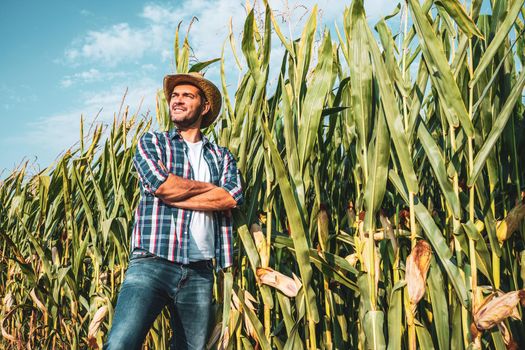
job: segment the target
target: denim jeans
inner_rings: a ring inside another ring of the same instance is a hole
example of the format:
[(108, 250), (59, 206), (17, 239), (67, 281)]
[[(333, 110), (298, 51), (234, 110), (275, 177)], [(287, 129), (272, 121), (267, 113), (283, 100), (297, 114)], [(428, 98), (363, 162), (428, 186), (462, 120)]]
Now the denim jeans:
[(173, 333), (170, 348), (179, 350), (186, 349), (204, 349), (207, 340), (211, 310), (213, 279), (213, 267), (211, 262), (197, 266), (177, 264), (147, 253), (142, 255), (132, 254), (125, 278), (120, 290), (111, 329), (104, 349), (112, 350), (119, 349), (140, 349), (151, 326), (164, 307), (168, 306), (170, 314), (170, 323)]

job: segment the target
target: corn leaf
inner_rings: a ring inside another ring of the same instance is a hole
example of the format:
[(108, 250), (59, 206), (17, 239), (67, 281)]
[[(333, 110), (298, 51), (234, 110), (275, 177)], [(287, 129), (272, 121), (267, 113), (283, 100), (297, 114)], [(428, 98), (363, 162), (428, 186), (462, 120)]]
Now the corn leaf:
[(473, 137), (474, 129), (470, 119), (457, 84), (453, 76), (444, 53), (443, 45), (436, 35), (430, 23), (419, 5), (419, 1), (413, 0), (408, 0), (409, 5), (412, 12), (416, 30), (420, 39), (420, 45), (422, 49), (423, 56), (429, 70), (431, 80), (440, 98), (440, 104), (443, 108), (446, 118), (452, 126), (457, 127), (460, 123), (468, 137)]
[(453, 213), (455, 218), (460, 219), (461, 217), (461, 209), (459, 200), (454, 191), (452, 184), (449, 179), (448, 176), (443, 155), (439, 147), (434, 140), (427, 129), (425, 124), (422, 121), (419, 125), (417, 135), (423, 147), (434, 172), (437, 181), (450, 208)]
[(326, 32), (323, 42), (319, 51), (318, 57), (319, 61), (312, 75), (312, 82), (306, 93), (299, 129), (298, 139), (300, 168), (303, 172), (317, 140), (318, 130), (321, 118), (324, 103), (326, 96), (330, 90), (332, 81), (332, 65), (333, 61), (332, 54), (332, 44), (329, 32)]
[(309, 257), (309, 246), (306, 237), (307, 230), (305, 228), (305, 224), (301, 216), (302, 210), (288, 179), (284, 164), (280, 155), (273, 141), (266, 125), (262, 123), (266, 143), (271, 153), (272, 161), (283, 199), (285, 208), (292, 231), (291, 234), (294, 244), (302, 282), (306, 293), (306, 307), (308, 311), (308, 317), (314, 320), (315, 323), (319, 322), (319, 316), (315, 299), (315, 295), (310, 285), (312, 278), (312, 270)]
[(376, 42), (369, 28), (365, 28), (369, 41), (369, 45), (373, 63), (379, 77), (377, 81), (381, 95), (381, 102), (386, 118), (393, 143), (400, 162), (402, 171), (410, 192), (418, 193), (418, 183), (410, 155), (406, 134), (403, 126), (402, 117), (395, 97), (393, 84), (389, 76), (384, 62), (381, 56)]
[(446, 11), (454, 20), (462, 31), (470, 38), (473, 36), (476, 36), (482, 39), (484, 38), (482, 34), (474, 22), (469, 16), (466, 11), (463, 5), (457, 0), (437, 0), (435, 4), (442, 6)]
[(494, 37), (491, 41), (485, 52), (482, 56), (476, 68), (469, 84), (470, 86), (474, 86), (487, 68), (492, 62), (500, 47), (507, 39), (508, 34), (515, 22), (519, 14), (523, 7), (525, 0), (512, 0), (508, 12), (500, 25), (498, 30)]
[(386, 342), (384, 336), (383, 330), (384, 318), (384, 313), (381, 311), (375, 311), (371, 310), (366, 313), (363, 322), (366, 338), (368, 348), (373, 349), (386, 349)]
[(440, 268), (435, 259), (432, 256), (427, 282), (432, 308), (433, 322), (435, 331), (437, 335), (438, 345), (438, 349), (448, 350), (450, 338), (448, 304), (444, 288), (445, 284)]
[(494, 122), (491, 130), (480, 149), (477, 153), (474, 160), (471, 172), (470, 172), (467, 184), (470, 188), (475, 183), (480, 173), (483, 168), (488, 157), (496, 142), (501, 135), (514, 109), (514, 106), (521, 97), (525, 84), (525, 70), (523, 70), (512, 89), (503, 107)]

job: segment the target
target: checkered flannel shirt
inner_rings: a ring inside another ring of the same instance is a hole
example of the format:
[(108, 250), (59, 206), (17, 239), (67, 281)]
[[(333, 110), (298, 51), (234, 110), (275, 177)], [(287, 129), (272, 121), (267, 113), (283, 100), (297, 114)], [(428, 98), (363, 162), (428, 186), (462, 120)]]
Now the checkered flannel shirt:
[[(135, 221), (131, 241), (131, 250), (138, 248), (146, 250), (155, 255), (172, 261), (184, 264), (189, 263), (188, 251), (189, 245), (189, 226), (192, 216), (192, 210), (181, 209), (165, 204), (153, 194), (167, 178), (169, 173), (188, 179), (194, 179), (194, 174), (188, 158), (188, 147), (177, 129), (173, 129), (167, 132), (147, 132), (140, 139), (133, 161), (140, 179), (141, 198), (135, 213)], [(229, 192), (239, 205), (243, 199), (240, 176), (235, 160), (232, 155), (225, 147), (221, 147), (209, 141), (206, 137), (202, 135), (204, 158), (208, 164), (211, 176), (211, 182)], [(214, 221), (215, 255), (218, 268), (225, 268), (232, 265), (233, 246), (232, 237), (232, 218), (221, 211), (213, 211)], [(169, 172), (164, 171), (159, 165), (160, 160)]]

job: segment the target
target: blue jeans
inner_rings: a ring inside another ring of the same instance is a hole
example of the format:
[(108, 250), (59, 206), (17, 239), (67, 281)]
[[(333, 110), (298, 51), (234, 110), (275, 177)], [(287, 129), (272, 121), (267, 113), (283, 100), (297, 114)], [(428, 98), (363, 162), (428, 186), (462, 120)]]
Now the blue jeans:
[(164, 307), (168, 306), (170, 313), (170, 323), (173, 333), (170, 349), (204, 349), (207, 340), (211, 310), (213, 279), (213, 266), (211, 262), (204, 262), (195, 266), (177, 264), (150, 254), (137, 255), (133, 253), (126, 273), (125, 278), (120, 290), (111, 329), (104, 348), (109, 350), (122, 349), (140, 349), (151, 326)]

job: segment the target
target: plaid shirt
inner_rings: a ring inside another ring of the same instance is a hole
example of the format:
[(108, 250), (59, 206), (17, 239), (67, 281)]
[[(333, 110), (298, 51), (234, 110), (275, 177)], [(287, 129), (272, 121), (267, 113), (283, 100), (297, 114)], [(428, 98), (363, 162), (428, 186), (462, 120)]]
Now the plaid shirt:
[[(147, 132), (140, 139), (133, 161), (141, 182), (141, 198), (135, 213), (135, 221), (131, 241), (131, 249), (139, 248), (146, 250), (155, 255), (176, 262), (184, 264), (189, 263), (188, 251), (189, 245), (189, 226), (192, 216), (192, 210), (179, 209), (165, 204), (153, 194), (167, 178), (169, 173), (188, 179), (195, 179), (188, 157), (188, 147), (177, 129), (166, 132)], [(202, 135), (203, 147), (203, 155), (209, 167), (212, 183), (227, 190), (239, 205), (243, 200), (240, 176), (235, 160), (230, 152), (224, 147), (217, 146)], [(219, 211), (214, 211), (214, 219), (215, 255), (218, 267), (225, 268), (232, 265), (232, 254), (233, 250), (232, 235), (232, 218)], [(168, 173), (159, 167), (159, 160), (165, 165)]]

